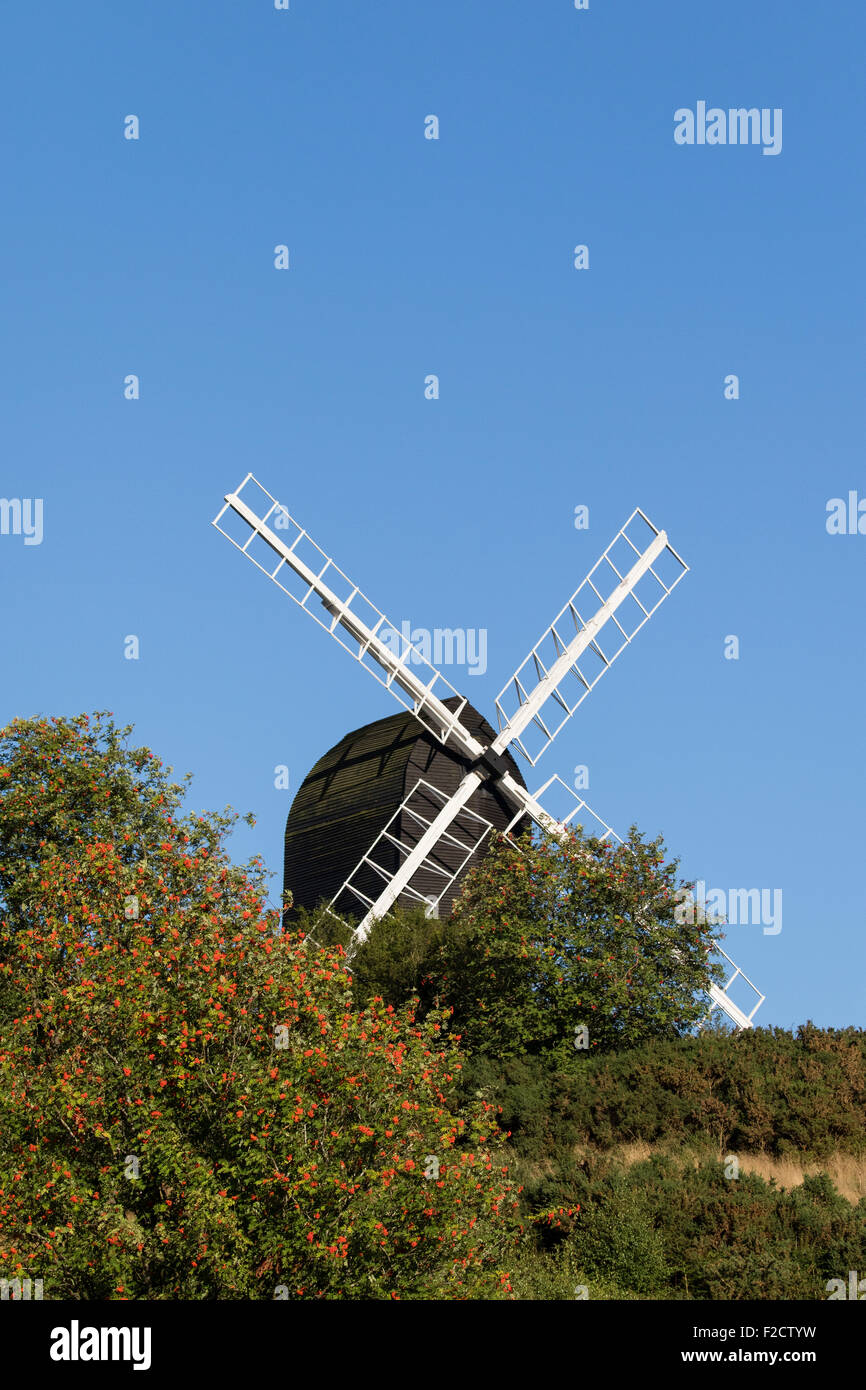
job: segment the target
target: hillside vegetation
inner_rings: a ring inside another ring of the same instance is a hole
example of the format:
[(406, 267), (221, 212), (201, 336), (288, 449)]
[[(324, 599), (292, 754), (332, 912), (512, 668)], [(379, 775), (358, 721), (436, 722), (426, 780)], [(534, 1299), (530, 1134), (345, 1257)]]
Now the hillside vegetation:
[(377, 924), (361, 949), (347, 952), (351, 926), (298, 919), (285, 931), (280, 911), (267, 905), (262, 861), (236, 866), (225, 849), (232, 815), (183, 812), (184, 790), (148, 749), (129, 747), (128, 731), (102, 715), (16, 721), (0, 733), (0, 1280), (43, 1280), (45, 1299), (826, 1299), (828, 1281), (866, 1276), (866, 1200), (863, 1195), (866, 1036), (857, 1030), (759, 1030), (740, 1036), (695, 1028), (705, 1017), (718, 927), (677, 922), (677, 866), (635, 830), (619, 849), (577, 835), (563, 843), (497, 843), (468, 879), (447, 922), (403, 912)]
[[(531, 1238), (521, 1249), (513, 1289), (522, 1298), (826, 1299), (828, 1281), (866, 1272), (866, 1032), (857, 1029), (821, 1030), (807, 1023), (793, 1033), (776, 1027), (735, 1034), (713, 1023), (695, 1036), (663, 1007), (646, 1009), (638, 1030), (604, 1028), (604, 1051), (579, 1050), (565, 1020), (593, 1019), (593, 1003), (606, 1008), (610, 977), (592, 970), (574, 986), (574, 998), (558, 1023), (555, 1009), (532, 1011), (545, 1021), (523, 1031), (521, 1056), (513, 1044), (521, 1000), (514, 984), (514, 960), (549, 959), (543, 933), (530, 943), (524, 918), (517, 920), (506, 952), (502, 914), (478, 915), (477, 886), (468, 892), (449, 922), (432, 927), (412, 914), (377, 925), (355, 963), (355, 989), (361, 999), (377, 992), (396, 1002), (407, 995), (451, 1006), (456, 1030), (466, 1019), (471, 1044), (463, 1073), (465, 1095), (495, 1105), (499, 1124), (509, 1135), (506, 1157), (521, 1190), (522, 1212)], [(475, 950), (472, 992), (467, 999), (466, 977), (452, 966)], [(527, 990), (539, 990), (539, 974), (528, 971)], [(551, 1210), (559, 1214), (554, 1222), (537, 1219)], [(489, 1023), (479, 1026), (479, 1003)]]
[(480, 1055), (470, 1061), (465, 1082), (501, 1107), (500, 1123), (510, 1134), (511, 1172), (520, 1180), (526, 1215), (552, 1207), (581, 1208), (566, 1230), (543, 1233), (514, 1283), (519, 1296), (571, 1298), (582, 1284), (591, 1296), (720, 1299), (826, 1299), (828, 1280), (847, 1279), (850, 1269), (866, 1275), (866, 1037), (862, 1030), (820, 1030), (806, 1024), (794, 1035), (778, 1028), (741, 1035), (712, 1033), (604, 1056), (513, 1060), (503, 1065)]

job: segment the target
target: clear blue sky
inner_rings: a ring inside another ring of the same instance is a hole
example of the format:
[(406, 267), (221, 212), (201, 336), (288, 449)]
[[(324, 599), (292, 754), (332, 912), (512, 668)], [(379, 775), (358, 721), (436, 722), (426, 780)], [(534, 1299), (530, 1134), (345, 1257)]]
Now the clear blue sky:
[[(288, 792), (274, 789), (274, 766), (287, 763), (294, 791), (316, 759), (349, 729), (394, 712), (392, 700), (209, 526), (222, 498), (250, 468), (382, 609), (417, 626), (487, 629), (487, 673), (444, 672), (490, 716), (495, 695), (636, 504), (667, 531), (692, 570), (546, 753), (529, 784), (588, 765), (588, 801), (624, 835), (630, 823), (664, 837), (687, 875), (713, 886), (783, 890), (783, 931), (731, 927), (726, 949), (768, 995), (759, 1023), (865, 1024), (863, 536), (828, 536), (826, 501), (866, 487), (863, 448), (864, 14), (853, 2), (821, 8), (751, 0), (720, 5), (554, 0), (296, 0), (282, 13), (268, 0), (14, 4), (2, 13), (2, 495), (44, 499), (43, 543), (0, 535), (6, 634), (0, 717), (109, 708), (178, 770), (195, 772), (191, 805), (255, 811), (259, 825), (236, 836), (237, 857), (260, 851), (279, 879)], [(676, 146), (673, 112), (698, 105), (783, 109), (783, 148)], [(291, 270), (274, 270), (274, 246), (290, 246)], [(574, 530), (575, 505), (590, 506), (590, 530)], [(140, 376), (141, 400), (123, 399), (128, 373)], [(589, 245), (589, 270), (573, 269), (575, 244)], [(123, 659), (126, 635), (140, 637), (140, 661)], [(740, 400), (724, 399), (726, 374), (740, 376)], [(140, 140), (122, 138), (128, 114), (140, 117)], [(440, 400), (425, 400), (424, 378), (439, 375)], [(440, 140), (423, 138), (427, 115), (440, 117)], [(724, 659), (726, 636), (739, 636), (740, 660)]]

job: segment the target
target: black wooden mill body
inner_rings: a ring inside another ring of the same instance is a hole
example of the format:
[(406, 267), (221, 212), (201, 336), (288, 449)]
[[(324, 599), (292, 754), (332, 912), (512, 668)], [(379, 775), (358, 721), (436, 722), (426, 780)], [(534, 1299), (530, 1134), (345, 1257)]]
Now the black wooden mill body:
[[(470, 766), (470, 761), (441, 743), (408, 711), (366, 725), (350, 733), (320, 758), (303, 782), (291, 806), (285, 832), (284, 887), (293, 894), (293, 908), (311, 909), (332, 900), (420, 779), (450, 798)], [(471, 797), (467, 808), (503, 831), (511, 822), (515, 812), (498, 790), (496, 780), (490, 776)], [(479, 712), (467, 703), (460, 713), (461, 723), (486, 746), (493, 742), (495, 732)], [(489, 835), (441, 900), (438, 916), (448, 917), (468, 869), (487, 851)], [(444, 879), (424, 867), (412, 879), (412, 889), (427, 898), (440, 895)], [(390, 832), (405, 844), (414, 845), (424, 831), (405, 811)], [(374, 901), (385, 887), (383, 877), (367, 866), (352, 882)], [(430, 858), (453, 873), (464, 856), (443, 838)], [(402, 860), (396, 846), (386, 845), (377, 850), (376, 859), (393, 874)], [(357, 917), (364, 916), (364, 904), (345, 895), (336, 907)], [(427, 793), (423, 813), (430, 821), (445, 802)], [(506, 752), (503, 756), (509, 772), (521, 785), (526, 786), (515, 760)], [(457, 697), (442, 702), (453, 712), (462, 701)], [(512, 832), (519, 835), (531, 822), (522, 819)], [(401, 896), (401, 906), (418, 900)], [(469, 829), (469, 818), (463, 817), (462, 825)]]

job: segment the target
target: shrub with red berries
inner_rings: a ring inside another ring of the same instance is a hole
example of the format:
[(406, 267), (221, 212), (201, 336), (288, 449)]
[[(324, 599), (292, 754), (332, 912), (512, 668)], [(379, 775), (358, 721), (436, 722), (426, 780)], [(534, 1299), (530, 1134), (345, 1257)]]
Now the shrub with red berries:
[(461, 1052), (437, 1009), (419, 1021), (411, 1005), (396, 1009), (378, 997), (357, 1005), (340, 945), (310, 951), (301, 933), (283, 934), (277, 912), (266, 910), (261, 862), (233, 866), (223, 846), (232, 816), (181, 814), (183, 790), (148, 750), (128, 748), (128, 731), (99, 714), (93, 718), (17, 720), (0, 737), (0, 1277), (43, 1279), (45, 1299), (310, 1298), (448, 1298), (508, 1296), (518, 1197), (506, 1171), (492, 1106), (460, 1097)]

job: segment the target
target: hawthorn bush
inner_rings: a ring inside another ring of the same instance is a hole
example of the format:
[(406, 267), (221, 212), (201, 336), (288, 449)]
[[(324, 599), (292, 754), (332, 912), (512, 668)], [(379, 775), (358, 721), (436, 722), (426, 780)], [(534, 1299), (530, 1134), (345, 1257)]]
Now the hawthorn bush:
[(489, 1102), (460, 1095), (462, 1056), (438, 1009), (419, 1021), (411, 1003), (400, 1010), (376, 997), (358, 1007), (340, 944), (308, 951), (302, 933), (281, 933), (278, 913), (265, 910), (262, 865), (232, 866), (224, 849), (229, 815), (180, 815), (183, 790), (147, 749), (127, 749), (128, 733), (102, 714), (90, 718), (17, 720), (0, 738), (0, 1277), (44, 1279), (45, 1298), (450, 1298), (508, 1296), (518, 1197), (503, 1165), (504, 1140)]

